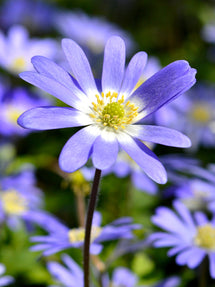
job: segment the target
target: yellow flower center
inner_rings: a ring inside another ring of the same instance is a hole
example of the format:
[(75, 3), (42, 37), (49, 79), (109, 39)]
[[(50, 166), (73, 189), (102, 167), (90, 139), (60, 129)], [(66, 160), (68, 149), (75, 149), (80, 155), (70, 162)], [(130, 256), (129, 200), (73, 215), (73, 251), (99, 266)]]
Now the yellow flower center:
[(205, 225), (198, 227), (196, 236), (195, 237), (195, 244), (203, 248), (215, 250), (215, 228), (210, 224), (205, 224)]
[(22, 112), (18, 110), (13, 106), (8, 106), (6, 112), (6, 116), (9, 122), (18, 126), (17, 124), (17, 120), (19, 116), (20, 116)]
[[(75, 243), (84, 241), (85, 233), (85, 229), (83, 228), (74, 228), (70, 230), (69, 231), (68, 235), (70, 243)], [(92, 226), (91, 235), (91, 242), (93, 242), (100, 234), (102, 230), (102, 228), (97, 226)]]
[(209, 107), (202, 105), (199, 104), (197, 105), (192, 109), (191, 114), (191, 119), (192, 119), (197, 122), (202, 123), (202, 124), (207, 123), (209, 122), (211, 117)]
[(2, 193), (0, 197), (2, 201), (3, 205), (3, 208), (6, 213), (12, 215), (20, 215), (27, 211), (27, 203), (26, 199), (22, 196), (15, 190), (9, 190), (7, 191)]
[(16, 58), (15, 58), (11, 66), (11, 68), (15, 71), (19, 72), (24, 71), (26, 66), (26, 62), (24, 58), (22, 57), (18, 57)]
[(101, 93), (101, 96), (97, 95), (96, 96), (97, 102), (92, 102), (92, 113), (89, 115), (93, 118), (96, 119), (97, 122), (102, 124), (105, 128), (106, 127), (114, 128), (116, 131), (119, 128), (125, 129), (125, 125), (131, 124), (133, 120), (138, 114), (137, 109), (138, 111), (138, 107), (134, 107), (136, 106), (128, 100), (125, 104), (124, 101), (124, 96), (121, 97), (121, 99), (118, 99), (118, 94), (113, 92), (112, 95), (109, 91), (107, 94)]

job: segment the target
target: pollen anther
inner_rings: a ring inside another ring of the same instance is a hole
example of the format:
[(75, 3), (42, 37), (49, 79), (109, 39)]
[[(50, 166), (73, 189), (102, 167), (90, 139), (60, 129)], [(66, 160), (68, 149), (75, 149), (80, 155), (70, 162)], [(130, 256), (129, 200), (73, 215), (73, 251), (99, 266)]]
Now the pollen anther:
[(134, 118), (138, 115), (138, 111), (137, 113), (138, 108), (134, 104), (129, 101), (125, 102), (124, 96), (123, 94), (119, 100), (118, 98), (118, 94), (115, 92), (109, 92), (105, 94), (102, 92), (100, 96), (97, 94), (95, 95), (96, 101), (97, 102), (92, 102), (92, 113), (88, 114), (94, 119), (95, 119), (97, 123), (102, 123), (103, 127), (107, 127), (112, 128), (116, 131), (120, 128), (125, 130), (126, 125), (127, 125), (133, 122)]

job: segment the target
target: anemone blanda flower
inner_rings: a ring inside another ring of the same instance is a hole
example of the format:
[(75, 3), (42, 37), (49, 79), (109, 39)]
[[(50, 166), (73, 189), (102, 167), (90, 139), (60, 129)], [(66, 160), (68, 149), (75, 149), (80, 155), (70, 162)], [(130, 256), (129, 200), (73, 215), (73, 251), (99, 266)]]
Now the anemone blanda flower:
[(0, 134), (7, 137), (17, 136), (23, 136), (29, 133), (30, 130), (24, 130), (17, 124), (17, 120), (20, 115), (27, 109), (35, 107), (39, 105), (47, 105), (51, 103), (48, 99), (44, 99), (22, 87), (18, 87), (11, 89), (5, 88), (4, 92), (0, 96)]
[(22, 221), (29, 222), (31, 212), (39, 211), (43, 203), (43, 195), (41, 190), (35, 186), (35, 176), (33, 170), (25, 170), (18, 174), (0, 178), (0, 223), (6, 222), (11, 229), (15, 229), (19, 227)]
[(161, 207), (157, 208), (156, 213), (152, 218), (152, 222), (165, 231), (163, 232), (156, 232), (150, 235), (149, 238), (153, 243), (154, 247), (172, 247), (168, 252), (168, 256), (176, 255), (176, 263), (179, 265), (186, 265), (190, 268), (196, 268), (201, 263), (205, 256), (209, 256), (209, 269), (211, 277), (215, 279), (215, 217), (210, 221), (207, 219), (205, 214), (201, 212), (195, 212), (193, 218), (190, 212), (183, 203), (176, 201), (174, 203), (174, 207), (178, 214), (176, 214), (170, 209), (166, 207)]
[(91, 155), (94, 167), (103, 170), (113, 165), (117, 157), (119, 146), (135, 160), (148, 176), (159, 183), (165, 183), (167, 179), (166, 171), (153, 152), (144, 145), (140, 140), (178, 147), (190, 147), (190, 141), (187, 137), (176, 131), (164, 127), (135, 124), (140, 120), (152, 113), (190, 88), (195, 82), (196, 70), (191, 68), (187, 62), (182, 60), (174, 62), (161, 70), (145, 82), (137, 90), (133, 90), (143, 72), (147, 57), (145, 52), (139, 52), (132, 58), (125, 72), (125, 43), (119, 36), (113, 36), (107, 42), (104, 53), (103, 69), (101, 83), (101, 90), (97, 87), (88, 61), (82, 49), (73, 41), (69, 39), (63, 39), (62, 46), (72, 71), (74, 78), (59, 66), (44, 57), (33, 57), (32, 62), (36, 71), (21, 73), (21, 78), (55, 96), (72, 107), (40, 107), (28, 111), (19, 117), (18, 122), (22, 127), (41, 130), (75, 127), (83, 127), (71, 137), (65, 145), (60, 155), (59, 162), (61, 169), (67, 172), (72, 172), (83, 166)]
[(17, 75), (19, 73), (26, 70), (32, 70), (33, 68), (31, 63), (31, 59), (34, 55), (39, 53), (44, 56), (52, 58), (56, 57), (58, 46), (54, 40), (50, 39), (42, 39), (30, 38), (27, 29), (23, 26), (16, 25), (9, 28), (7, 36), (0, 30), (0, 66), (10, 72)]
[(2, 274), (4, 274), (6, 269), (4, 265), (1, 262), (0, 265), (0, 286), (8, 286), (10, 284), (14, 282), (14, 280), (12, 276), (4, 275)]
[(193, 89), (163, 109), (159, 110), (155, 115), (156, 119), (156, 123), (167, 126), (171, 128), (175, 128), (186, 134), (191, 139), (192, 145), (192, 149), (196, 150), (200, 145), (212, 147), (215, 145), (215, 112), (214, 114), (215, 102), (214, 96), (215, 90), (215, 86), (204, 83), (196, 85)]
[[(47, 226), (52, 225), (52, 229), (47, 236), (35, 236), (31, 237), (31, 242), (39, 243), (30, 248), (33, 251), (39, 251), (44, 250), (42, 255), (47, 256), (69, 248), (82, 248), (84, 243), (85, 230), (82, 227), (78, 228), (73, 228), (71, 229), (66, 226), (58, 221), (51, 218), (51, 221), (47, 218), (44, 229), (47, 229)], [(133, 224), (131, 219), (127, 217), (118, 219), (107, 225), (101, 227), (101, 216), (99, 212), (95, 212), (93, 217), (92, 230), (90, 251), (92, 254), (96, 254), (100, 253), (103, 247), (101, 244), (102, 242), (124, 238), (130, 239), (134, 237), (132, 232), (133, 230), (141, 228), (139, 224)]]

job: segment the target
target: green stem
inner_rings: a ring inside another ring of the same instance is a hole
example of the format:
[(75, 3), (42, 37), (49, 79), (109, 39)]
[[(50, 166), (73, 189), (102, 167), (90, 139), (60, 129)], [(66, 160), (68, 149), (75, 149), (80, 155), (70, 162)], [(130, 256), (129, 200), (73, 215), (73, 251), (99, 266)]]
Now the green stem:
[(91, 233), (92, 221), (95, 208), (97, 199), (98, 190), (101, 174), (101, 170), (97, 169), (96, 169), (94, 177), (94, 179), (90, 196), (90, 199), (87, 214), (85, 229), (84, 251), (84, 287), (90, 287), (90, 277), (89, 273), (90, 267), (90, 241)]

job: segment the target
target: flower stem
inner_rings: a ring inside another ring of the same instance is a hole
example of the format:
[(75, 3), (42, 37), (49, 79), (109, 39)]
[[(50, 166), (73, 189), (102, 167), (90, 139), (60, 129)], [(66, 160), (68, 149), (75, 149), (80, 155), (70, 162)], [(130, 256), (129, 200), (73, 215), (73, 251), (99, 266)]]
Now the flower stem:
[(97, 169), (96, 169), (94, 177), (94, 179), (90, 196), (90, 199), (87, 214), (85, 229), (84, 251), (84, 287), (90, 287), (89, 283), (90, 281), (89, 275), (90, 257), (90, 241), (91, 233), (92, 221), (95, 208), (96, 204), (97, 197), (99, 184), (101, 175), (101, 170)]

